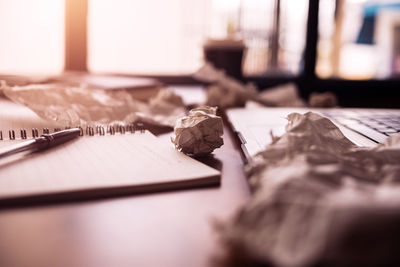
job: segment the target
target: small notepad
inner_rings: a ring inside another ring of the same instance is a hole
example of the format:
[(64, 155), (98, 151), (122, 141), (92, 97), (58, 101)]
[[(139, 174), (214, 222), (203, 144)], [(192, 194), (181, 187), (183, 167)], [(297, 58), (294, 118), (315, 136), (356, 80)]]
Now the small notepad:
[[(0, 162), (0, 203), (24, 202), (38, 200), (74, 199), (151, 192), (219, 184), (220, 180), (220, 172), (175, 150), (171, 144), (159, 139), (147, 131), (137, 131), (133, 133), (127, 132), (123, 134), (84, 136), (54, 148), (42, 152), (29, 154), (10, 161)], [(17, 141), (2, 141), (1, 142), (17, 142)]]

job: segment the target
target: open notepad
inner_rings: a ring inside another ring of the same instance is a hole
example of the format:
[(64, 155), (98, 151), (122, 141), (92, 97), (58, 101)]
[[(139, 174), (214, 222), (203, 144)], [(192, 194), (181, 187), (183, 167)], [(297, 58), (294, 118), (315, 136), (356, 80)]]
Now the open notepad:
[[(124, 133), (126, 134), (84, 136), (54, 148), (38, 153), (32, 153), (16, 159), (0, 162), (0, 203), (26, 202), (30, 200), (75, 199), (125, 194), (151, 192), (217, 184), (220, 182), (220, 172), (197, 161), (177, 151), (170, 145), (159, 139), (147, 131), (143, 132), (136, 131), (135, 133)], [(7, 135), (4, 125), (9, 126), (3, 112), (0, 118), (2, 124), (3, 134)], [(23, 107), (17, 107), (24, 110), (26, 116), (31, 112)], [(3, 144), (19, 141), (2, 140)], [(31, 120), (39, 120), (33, 112)], [(25, 128), (30, 128), (36, 124), (29, 123)], [(22, 127), (14, 124), (14, 128)], [(20, 118), (15, 120), (24, 121)]]

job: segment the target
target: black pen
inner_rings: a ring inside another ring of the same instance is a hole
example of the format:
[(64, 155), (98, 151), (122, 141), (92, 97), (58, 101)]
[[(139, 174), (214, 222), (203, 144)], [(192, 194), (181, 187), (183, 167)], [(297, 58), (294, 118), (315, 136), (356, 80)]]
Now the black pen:
[(30, 140), (8, 147), (4, 149), (0, 150), (0, 159), (20, 152), (28, 151), (35, 152), (47, 149), (58, 145), (66, 142), (75, 138), (79, 136), (81, 130), (78, 128), (73, 128), (69, 129), (63, 130), (49, 134), (45, 134), (35, 139)]

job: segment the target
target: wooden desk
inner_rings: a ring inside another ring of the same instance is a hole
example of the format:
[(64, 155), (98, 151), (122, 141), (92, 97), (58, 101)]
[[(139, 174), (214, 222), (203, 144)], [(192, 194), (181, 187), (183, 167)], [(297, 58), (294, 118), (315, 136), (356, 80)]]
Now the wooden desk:
[(249, 191), (242, 169), (242, 163), (239, 152), (233, 142), (231, 135), (225, 127), (224, 146), (215, 151), (215, 157), (222, 162), (222, 183), (220, 187), (216, 187), (133, 196), (65, 204), (0, 210), (0, 267), (14, 266), (36, 266), (40, 267), (69, 266), (101, 267), (106, 266), (211, 266), (213, 256), (220, 249), (213, 226), (213, 220), (226, 218), (248, 199)]

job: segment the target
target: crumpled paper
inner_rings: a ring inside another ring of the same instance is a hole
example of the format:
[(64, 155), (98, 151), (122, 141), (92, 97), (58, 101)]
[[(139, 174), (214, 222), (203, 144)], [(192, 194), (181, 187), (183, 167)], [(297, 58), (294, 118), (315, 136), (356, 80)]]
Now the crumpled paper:
[(223, 133), (223, 125), (222, 118), (216, 115), (217, 108), (205, 106), (203, 107), (195, 108), (190, 111), (188, 116), (183, 117), (177, 120), (174, 130), (175, 137), (170, 139), (174, 144), (176, 149), (186, 154), (197, 156), (207, 155), (223, 145), (223, 141), (222, 137)]
[(152, 122), (153, 124), (157, 124), (166, 126), (170, 126), (174, 127), (176, 120), (186, 114), (186, 108), (184, 103), (182, 97), (171, 91), (165, 90), (160, 90), (158, 94), (154, 97), (149, 100), (149, 104), (145, 110), (146, 112), (142, 117), (148, 121)]
[(309, 106), (312, 107), (325, 108), (334, 107), (338, 105), (338, 101), (336, 97), (336, 95), (331, 92), (324, 92), (322, 93), (314, 92), (310, 95), (309, 100)]
[(23, 86), (9, 86), (3, 81), (0, 86), (4, 94), (13, 101), (27, 106), (44, 119), (57, 122), (62, 125), (71, 126), (93, 124), (130, 123), (139, 120), (158, 125), (173, 127), (177, 118), (185, 115), (186, 111), (181, 98), (173, 93), (162, 90), (155, 97), (151, 99), (149, 104), (133, 99), (128, 92), (121, 91), (110, 93), (100, 90), (90, 89), (83, 87), (77, 87), (60, 84), (34, 84)]
[(282, 266), (315, 266), (319, 264), (323, 266), (381, 266), (400, 263), (400, 255), (398, 251), (400, 244), (400, 177), (400, 134), (390, 136), (385, 143), (372, 148), (358, 147), (345, 137), (337, 127), (328, 119), (310, 112), (303, 115), (295, 113), (289, 115), (285, 134), (280, 137), (275, 137), (273, 143), (254, 157), (254, 159), (246, 168), (254, 194), (249, 202), (229, 221), (221, 225), (221, 238), (227, 245), (230, 260), (238, 266), (259, 266), (263, 265)]
[[(277, 107), (304, 107), (308, 105), (305, 102), (299, 95), (297, 85), (294, 83), (290, 83), (278, 85), (259, 92), (258, 91), (256, 86), (252, 83), (245, 84), (227, 75), (224, 70), (217, 69), (210, 63), (206, 63), (193, 75), (195, 79), (211, 84), (207, 89), (206, 105), (213, 106), (217, 106), (223, 109), (233, 107), (243, 107), (249, 102), (250, 102), (264, 106)], [(331, 92), (327, 92), (321, 93), (315, 92), (310, 95), (308, 103), (310, 107), (317, 107), (321, 108), (337, 106), (338, 101), (335, 95)]]
[(268, 106), (285, 107), (305, 107), (306, 105), (304, 101), (299, 97), (297, 86), (293, 83), (286, 83), (288, 84), (279, 85), (268, 89), (263, 91), (258, 94), (258, 101), (263, 104)]
[(244, 106), (247, 100), (255, 99), (257, 95), (257, 88), (254, 84), (250, 83), (245, 85), (239, 81), (225, 74), (225, 71), (217, 69), (210, 63), (207, 63), (202, 67), (194, 74), (194, 78), (204, 82), (213, 83), (207, 89), (206, 105), (211, 106), (217, 106), (220, 108), (226, 108), (231, 107)]

